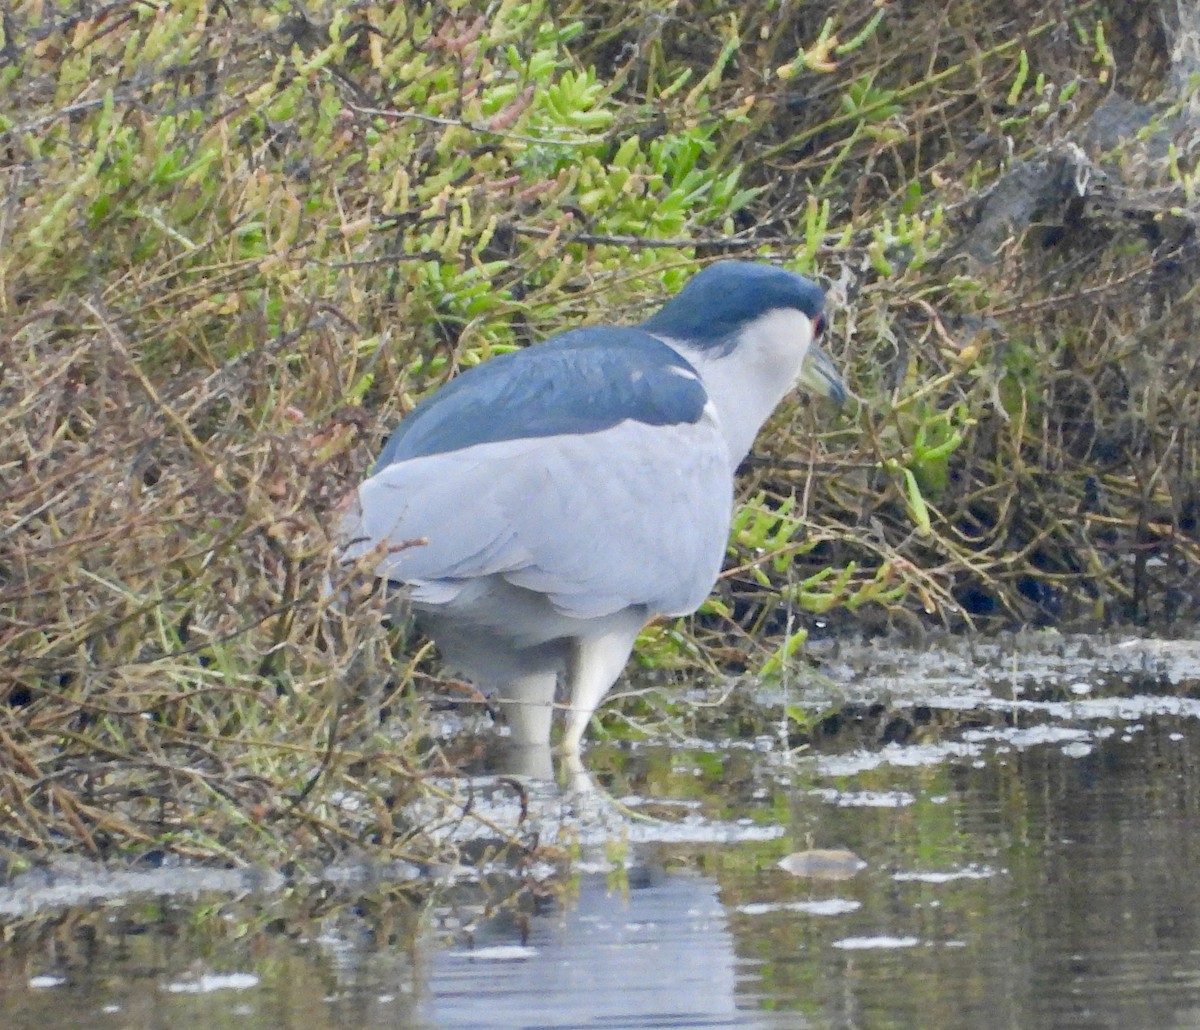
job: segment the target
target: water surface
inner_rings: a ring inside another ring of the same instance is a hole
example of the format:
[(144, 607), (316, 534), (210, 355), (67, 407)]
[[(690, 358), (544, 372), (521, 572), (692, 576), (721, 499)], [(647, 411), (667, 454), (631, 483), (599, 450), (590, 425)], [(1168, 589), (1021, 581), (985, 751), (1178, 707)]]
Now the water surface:
[[(1200, 645), (1044, 637), (918, 650), (840, 647), (824, 655), (825, 686), (742, 689), (715, 721), (688, 730), (683, 739), (593, 747), (587, 761), (596, 781), (650, 819), (590, 818), (549, 791), (535, 795), (531, 826), (575, 856), (571, 863), (461, 881), (421, 900), (379, 875), (300, 882), (277, 873), (167, 870), (102, 878), (82, 865), (39, 870), (0, 895), (0, 1008), (5, 1028), (196, 1026), (331, 1027), (1197, 1027), (1200, 1015)], [(778, 866), (782, 857), (812, 849), (844, 849), (866, 864), (846, 877), (797, 877)], [(782, 706), (802, 699), (813, 716), (807, 725), (786, 724)], [(496, 789), (491, 816), (513, 819), (511, 792)]]

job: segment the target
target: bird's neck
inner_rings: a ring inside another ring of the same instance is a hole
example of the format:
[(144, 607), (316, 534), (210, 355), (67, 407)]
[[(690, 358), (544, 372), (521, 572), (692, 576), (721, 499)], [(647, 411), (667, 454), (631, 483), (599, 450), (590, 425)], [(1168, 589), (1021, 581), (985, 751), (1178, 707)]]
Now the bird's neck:
[(728, 448), (731, 469), (736, 469), (748, 453), (759, 430), (780, 401), (797, 383), (812, 337), (812, 322), (799, 311), (789, 309), (772, 311), (744, 327), (737, 343), (731, 350), (690, 346), (673, 338), (667, 340), (697, 371), (708, 395), (709, 401)]

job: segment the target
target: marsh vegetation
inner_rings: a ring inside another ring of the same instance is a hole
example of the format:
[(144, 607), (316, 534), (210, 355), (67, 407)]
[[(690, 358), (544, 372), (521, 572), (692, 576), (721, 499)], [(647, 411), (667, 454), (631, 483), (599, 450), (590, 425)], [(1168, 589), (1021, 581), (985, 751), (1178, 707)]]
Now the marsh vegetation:
[(812, 626), (868, 632), (1141, 622), (1162, 630), (1200, 614), (1200, 363), (1194, 290), (1197, 202), (1192, 56), (1197, 34), (1188, 5), (976, 1), (929, 5), (685, 2), (317, 3), (18, 3), (0, 21), (0, 651), (0, 845), (15, 869), (44, 851), (227, 858), (328, 857), (356, 844), (422, 862), (447, 857), (430, 824), (463, 815), (436, 775), (460, 764), (425, 716), (438, 687), (431, 651), (384, 627), (369, 584), (353, 579), (327, 593), (333, 507), (414, 400), (462, 368), (587, 320), (634, 321), (708, 259), (730, 255), (782, 261), (829, 284), (832, 352), (863, 404), (831, 425), (798, 404), (773, 420), (744, 471), (726, 578), (696, 619), (650, 628), (639, 655), (663, 679), (702, 668), (793, 676)]

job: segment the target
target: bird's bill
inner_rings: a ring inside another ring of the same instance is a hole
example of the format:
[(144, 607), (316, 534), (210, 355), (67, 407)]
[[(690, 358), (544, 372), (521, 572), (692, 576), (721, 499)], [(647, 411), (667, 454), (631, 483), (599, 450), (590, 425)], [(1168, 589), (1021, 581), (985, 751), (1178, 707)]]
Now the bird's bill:
[(830, 358), (818, 346), (810, 345), (801, 368), (799, 384), (819, 396), (827, 398), (840, 405), (846, 401), (848, 394), (847, 388)]

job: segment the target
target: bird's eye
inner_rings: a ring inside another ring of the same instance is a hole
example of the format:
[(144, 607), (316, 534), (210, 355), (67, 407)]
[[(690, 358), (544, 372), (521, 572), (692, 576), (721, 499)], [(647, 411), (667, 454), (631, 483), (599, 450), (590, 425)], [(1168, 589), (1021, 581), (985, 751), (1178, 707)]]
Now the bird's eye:
[(816, 317), (813, 321), (813, 339), (816, 340), (822, 337), (826, 328), (826, 317), (822, 314)]

